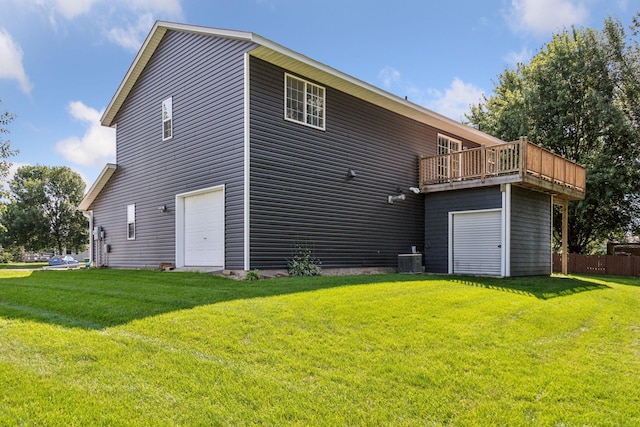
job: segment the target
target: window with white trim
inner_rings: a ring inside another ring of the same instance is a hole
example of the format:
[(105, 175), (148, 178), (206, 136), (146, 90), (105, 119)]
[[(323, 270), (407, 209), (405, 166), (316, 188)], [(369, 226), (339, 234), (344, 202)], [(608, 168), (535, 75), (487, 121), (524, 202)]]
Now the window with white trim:
[(285, 74), (285, 119), (297, 122), (323, 130), (325, 129), (325, 88), (293, 76), (289, 74)]
[(135, 204), (131, 204), (127, 206), (127, 240), (135, 240), (136, 227), (135, 226)]
[(460, 178), (460, 165), (461, 167), (460, 155), (451, 154), (460, 152), (462, 148), (461, 142), (446, 136), (438, 134), (437, 139), (437, 155), (446, 155), (448, 156), (439, 157), (438, 162), (438, 175), (440, 179)]
[(173, 135), (172, 130), (172, 96), (162, 102), (162, 117), (163, 137), (163, 141), (166, 140), (171, 139)]

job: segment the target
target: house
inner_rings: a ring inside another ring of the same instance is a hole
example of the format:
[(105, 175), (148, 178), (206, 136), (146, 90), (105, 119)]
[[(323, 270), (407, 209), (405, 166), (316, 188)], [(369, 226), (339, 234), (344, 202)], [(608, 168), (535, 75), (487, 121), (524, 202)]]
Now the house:
[(79, 206), (89, 219), (92, 232), (91, 259), (95, 265), (122, 268), (156, 268), (162, 263), (209, 269), (258, 270), (284, 269), (298, 246), (310, 248), (325, 268), (397, 267), (398, 257), (414, 248), (424, 255), (424, 266), (429, 272), (470, 273), (504, 276), (551, 273), (551, 204), (584, 197), (584, 169), (524, 140), (507, 143), (382, 90), (250, 32), (233, 31), (157, 21), (102, 116), (102, 125), (116, 128), (117, 163), (107, 164)]

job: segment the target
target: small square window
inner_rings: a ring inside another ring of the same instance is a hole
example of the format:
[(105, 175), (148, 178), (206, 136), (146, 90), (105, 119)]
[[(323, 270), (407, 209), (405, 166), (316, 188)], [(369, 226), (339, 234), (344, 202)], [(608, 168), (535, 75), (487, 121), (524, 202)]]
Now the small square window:
[(173, 135), (172, 130), (172, 98), (168, 98), (162, 102), (162, 116), (163, 136), (163, 140), (171, 139)]

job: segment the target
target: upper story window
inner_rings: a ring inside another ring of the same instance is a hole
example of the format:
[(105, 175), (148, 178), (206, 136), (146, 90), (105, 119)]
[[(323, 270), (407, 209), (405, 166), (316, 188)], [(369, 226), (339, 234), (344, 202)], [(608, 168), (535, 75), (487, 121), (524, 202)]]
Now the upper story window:
[(451, 154), (460, 152), (462, 148), (462, 143), (459, 141), (440, 134), (437, 135), (437, 155), (449, 155), (447, 156), (438, 157), (438, 176), (444, 179), (457, 178), (460, 176), (461, 162), (461, 155)]
[(460, 141), (450, 138), (441, 134), (438, 134), (437, 141), (438, 155), (461, 151), (462, 146)]
[(127, 206), (127, 239), (130, 240), (135, 240), (135, 221), (135, 213), (136, 209), (135, 208), (135, 204), (131, 204)]
[(163, 141), (172, 138), (173, 134), (172, 129), (172, 98), (168, 98), (162, 102), (162, 115), (163, 137)]
[(322, 87), (285, 73), (285, 119), (298, 122), (313, 127), (324, 130), (325, 128), (325, 89)]

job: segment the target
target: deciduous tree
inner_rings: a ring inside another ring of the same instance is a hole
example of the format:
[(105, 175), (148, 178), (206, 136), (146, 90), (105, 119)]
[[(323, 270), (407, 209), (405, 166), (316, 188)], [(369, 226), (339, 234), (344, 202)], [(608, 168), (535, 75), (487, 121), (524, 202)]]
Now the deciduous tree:
[(55, 248), (61, 254), (65, 248), (80, 251), (85, 247), (88, 237), (87, 222), (77, 207), (83, 196), (85, 185), (79, 174), (66, 167), (37, 166), (20, 166), (9, 184), (10, 191), (8, 203), (2, 219), (6, 229), (5, 244), (9, 246), (23, 245), (27, 250), (37, 251)]
[[(0, 181), (4, 181), (7, 177), (11, 166), (11, 163), (7, 160), (19, 152), (16, 150), (12, 150), (10, 146), (10, 141), (3, 138), (3, 135), (7, 135), (9, 131), (7, 127), (14, 120), (15, 116), (7, 111), (5, 111), (0, 113)], [(1, 187), (0, 187), (0, 197), (4, 191)], [(2, 104), (1, 99), (0, 104)]]
[[(608, 18), (602, 31), (586, 28), (572, 28), (555, 35), (551, 41), (533, 57), (529, 64), (519, 64), (516, 69), (507, 69), (499, 78), (493, 95), (484, 98), (481, 103), (472, 107), (467, 119), (482, 130), (508, 141), (523, 136), (585, 166), (587, 170), (587, 191), (585, 200), (570, 204), (568, 247), (570, 252), (585, 253), (593, 250), (595, 244), (629, 230), (640, 213), (638, 198), (640, 191), (640, 170), (638, 160), (640, 156), (640, 50), (636, 41), (628, 37), (620, 23)], [(556, 218), (556, 237), (560, 236), (560, 219)]]

